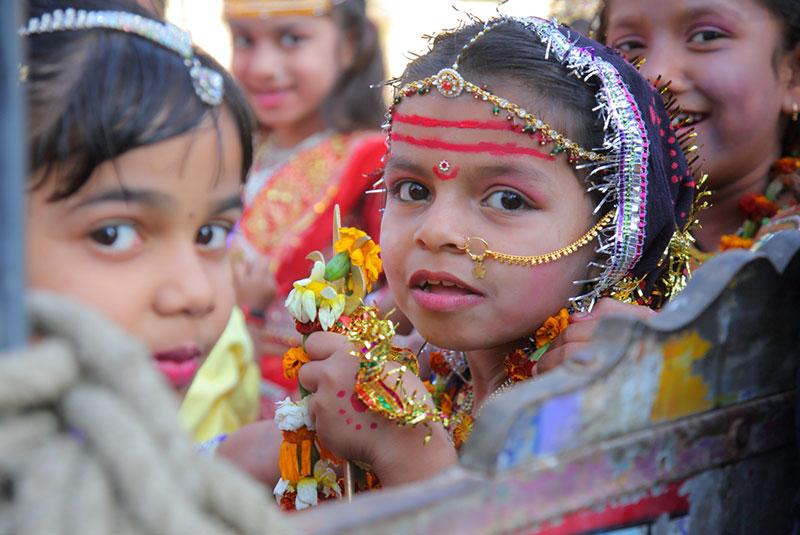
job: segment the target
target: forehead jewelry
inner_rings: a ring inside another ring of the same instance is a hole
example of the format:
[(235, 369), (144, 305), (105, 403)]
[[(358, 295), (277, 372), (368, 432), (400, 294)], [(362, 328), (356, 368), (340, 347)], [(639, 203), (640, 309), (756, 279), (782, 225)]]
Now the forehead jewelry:
[(199, 98), (208, 105), (215, 106), (222, 102), (224, 94), (224, 80), (219, 72), (203, 66), (194, 54), (190, 35), (176, 26), (123, 11), (88, 11), (69, 8), (65, 10), (58, 10), (29, 19), (28, 24), (19, 29), (19, 35), (25, 37), (40, 34), (101, 28), (133, 34), (148, 40), (176, 53), (182, 57), (191, 77), (194, 89)]
[(498, 116), (504, 112), (512, 130), (517, 130), (538, 140), (540, 145), (555, 144), (550, 153), (551, 157), (566, 152), (569, 163), (573, 164), (583, 160), (594, 162), (601, 162), (606, 160), (605, 156), (594, 151), (585, 149), (556, 130), (532, 113), (502, 97), (496, 95), (484, 88), (465, 80), (458, 70), (461, 57), (473, 44), (490, 31), (501, 24), (505, 23), (507, 19), (500, 19), (488, 24), (467, 43), (462, 48), (453, 65), (447, 68), (442, 69), (436, 74), (427, 78), (409, 83), (402, 87), (395, 99), (395, 105), (400, 103), (403, 97), (428, 94), (435, 87), (441, 95), (447, 98), (456, 98), (465, 93), (471, 94), (474, 98), (491, 104), (493, 115)]
[(459, 172), (460, 168), (458, 167), (454, 167), (449, 160), (443, 158), (437, 165), (433, 167), (433, 172), (439, 179), (444, 180), (448, 180), (456, 178)]
[[(553, 144), (552, 157), (565, 153), (569, 162), (579, 169), (588, 169), (587, 190), (600, 193), (601, 200), (594, 209), (595, 214), (612, 210), (615, 216), (601, 219), (607, 226), (597, 229), (598, 253), (602, 256), (591, 263), (600, 270), (598, 277), (585, 281), (577, 281), (586, 292), (569, 299), (577, 310), (590, 310), (596, 300), (611, 291), (615, 285), (631, 274), (643, 254), (648, 216), (647, 209), (649, 140), (645, 117), (623, 74), (591, 46), (583, 46), (556, 22), (533, 18), (517, 18), (501, 16), (490, 21), (462, 47), (453, 64), (426, 78), (396, 87), (394, 104), (387, 115), (387, 146), (391, 151), (393, 112), (405, 97), (430, 94), (434, 89), (447, 99), (468, 95), (491, 106), (493, 115), (505, 114), (510, 128), (528, 134), (542, 145)], [(596, 101), (595, 111), (604, 126), (604, 139), (601, 147), (592, 149), (583, 148), (547, 124), (533, 113), (465, 79), (459, 69), (461, 58), (478, 40), (498, 26), (515, 22), (529, 31), (532, 38), (545, 45), (544, 58), (564, 66), (564, 76), (573, 76), (592, 85)], [(477, 263), (487, 257), (502, 261), (513, 257), (490, 251), (481, 255), (473, 253), (480, 242), (474, 240), (464, 245)], [(534, 265), (516, 258), (525, 265)]]
[(486, 274), (486, 269), (483, 263), (486, 257), (505, 264), (531, 267), (553, 262), (571, 255), (584, 246), (590, 243), (598, 236), (602, 229), (614, 219), (614, 211), (610, 211), (605, 215), (582, 236), (568, 245), (550, 253), (532, 256), (521, 256), (502, 253), (491, 250), (487, 241), (479, 237), (468, 237), (459, 249), (469, 256), (474, 263), (473, 274), (477, 279), (483, 279)]

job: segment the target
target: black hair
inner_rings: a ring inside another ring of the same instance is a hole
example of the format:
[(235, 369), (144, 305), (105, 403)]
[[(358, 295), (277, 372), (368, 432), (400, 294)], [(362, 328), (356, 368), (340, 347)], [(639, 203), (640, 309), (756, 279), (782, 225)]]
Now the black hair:
[(347, 0), (333, 7), (331, 16), (340, 31), (342, 40), (350, 40), (354, 48), (354, 55), (352, 63), (341, 75), (322, 107), (327, 125), (340, 133), (364, 129), (374, 129), (380, 126), (386, 110), (381, 89), (371, 86), (379, 86), (385, 78), (383, 56), (377, 28), (367, 15), (366, 0)]
[[(491, 91), (493, 84), (509, 84), (530, 94), (531, 101), (535, 101), (537, 111), (543, 115), (543, 120), (583, 147), (590, 149), (603, 146), (604, 126), (592, 109), (596, 107), (596, 87), (573, 76), (566, 76), (567, 69), (552, 59), (545, 59), (546, 54), (545, 45), (531, 36), (531, 32), (519, 22), (512, 21), (498, 26), (482, 36), (478, 46), (469, 47), (462, 55), (459, 62), (459, 72), (467, 79), (477, 85), (487, 85)], [(401, 85), (423, 79), (453, 64), (463, 46), (485, 27), (482, 23), (474, 23), (454, 32), (440, 34), (434, 38), (431, 51), (409, 63), (403, 75)], [(516, 102), (519, 106), (530, 107), (533, 102)]]
[[(224, 108), (235, 122), (242, 151), (241, 177), (243, 182), (252, 162), (252, 137), (253, 123), (247, 101), (227, 72), (207, 54), (195, 49), (195, 55), (202, 65), (219, 72), (224, 78), (224, 99), (221, 105), (212, 107), (202, 101), (196, 93), (188, 69), (180, 55), (145, 38), (115, 30), (93, 29), (36, 34), (26, 38), (27, 51), (25, 91), (27, 96), (29, 168), (36, 179), (30, 187), (39, 188), (57, 172), (58, 180), (51, 201), (67, 198), (84, 186), (97, 166), (136, 148), (156, 143), (190, 132), (209, 118), (217, 129), (219, 150), (223, 150), (219, 120)], [(58, 9), (125, 11), (149, 18), (155, 17), (133, 0), (27, 0), (28, 16), (37, 17)]]
[[(756, 0), (769, 11), (776, 20), (780, 22), (783, 32), (783, 48), (775, 52), (789, 52), (800, 46), (800, 0)], [(608, 0), (601, 0), (592, 28), (593, 37), (604, 44), (608, 42)], [(792, 121), (787, 124), (783, 137), (783, 148), (785, 154), (800, 153), (800, 122)]]

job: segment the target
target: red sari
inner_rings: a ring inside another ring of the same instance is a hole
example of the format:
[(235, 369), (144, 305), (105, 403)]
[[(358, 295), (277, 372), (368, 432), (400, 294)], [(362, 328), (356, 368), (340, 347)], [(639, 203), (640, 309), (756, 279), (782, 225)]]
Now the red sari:
[[(308, 276), (311, 264), (305, 257), (310, 251), (319, 250), (327, 254), (331, 247), (331, 232), (334, 206), (338, 204), (341, 210), (343, 226), (356, 226), (364, 230), (377, 241), (380, 228), (380, 196), (364, 194), (373, 186), (375, 172), (380, 168), (385, 149), (384, 136), (379, 133), (330, 134), (310, 146), (302, 148), (290, 156), (287, 161), (273, 170), (267, 168), (264, 184), (246, 204), (239, 226), (239, 232), (251, 252), (270, 258), (277, 285), (277, 293), (266, 315), (267, 323), (262, 335), (267, 341), (288, 347), (300, 343), (291, 318), (283, 305), (294, 281)], [(295, 386), (283, 379), (279, 355), (263, 355), (262, 360), (262, 373), (267, 380), (287, 389)], [(250, 176), (265, 172), (257, 160)]]

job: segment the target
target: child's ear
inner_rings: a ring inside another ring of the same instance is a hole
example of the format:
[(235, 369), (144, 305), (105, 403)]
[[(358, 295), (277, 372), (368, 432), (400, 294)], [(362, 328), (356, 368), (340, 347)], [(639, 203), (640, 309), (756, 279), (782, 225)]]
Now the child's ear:
[(800, 109), (800, 42), (794, 48), (785, 54), (780, 63), (780, 79), (782, 84), (785, 84), (786, 89), (782, 104), (782, 112), (788, 115), (796, 115)]

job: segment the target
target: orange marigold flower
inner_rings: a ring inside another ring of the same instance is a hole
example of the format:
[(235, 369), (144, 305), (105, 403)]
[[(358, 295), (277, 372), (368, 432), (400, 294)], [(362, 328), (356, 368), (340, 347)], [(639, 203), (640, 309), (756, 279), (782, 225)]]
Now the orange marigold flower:
[(303, 365), (309, 361), (309, 357), (302, 347), (292, 347), (283, 355), (283, 373), (286, 378), (292, 380), (297, 378), (298, 371)]
[(456, 425), (453, 431), (453, 439), (454, 447), (457, 449), (467, 441), (471, 435), (473, 424), (473, 419), (471, 415), (464, 415)]
[(504, 364), (506, 374), (510, 379), (516, 383), (527, 379), (531, 377), (535, 363), (535, 362), (531, 360), (526, 352), (522, 349), (518, 349), (506, 357)]
[(554, 340), (566, 329), (569, 324), (570, 319), (569, 314), (566, 308), (562, 308), (556, 315), (549, 317), (535, 333), (535, 338), (537, 349)]
[(446, 393), (442, 393), (439, 397), (438, 402), (438, 408), (444, 415), (449, 416), (452, 414), (452, 400), (451, 396)]
[(780, 174), (790, 174), (800, 170), (800, 158), (792, 157), (787, 157), (777, 160), (773, 165), (773, 170)]
[(759, 223), (763, 218), (773, 216), (779, 209), (778, 205), (763, 195), (751, 193), (745, 195), (740, 199), (739, 204), (740, 210), (746, 218)]
[(731, 249), (749, 249), (753, 244), (753, 240), (748, 238), (744, 238), (731, 234), (721, 236), (719, 248), (721, 252)]
[(367, 290), (369, 291), (373, 283), (377, 282), (382, 270), (382, 261), (379, 255), (380, 251), (380, 247), (364, 232), (358, 229), (349, 227), (342, 227), (339, 231), (340, 238), (334, 245), (335, 252), (339, 253), (344, 251), (348, 252), (352, 264), (362, 268), (366, 278)]
[(429, 355), (429, 364), (431, 369), (437, 376), (441, 377), (445, 377), (449, 375), (451, 371), (443, 353), (439, 351), (432, 351)]

